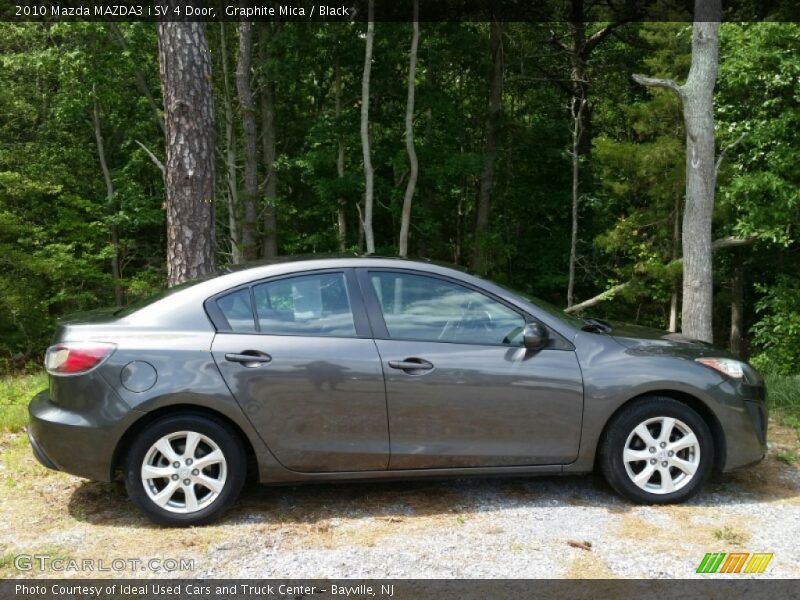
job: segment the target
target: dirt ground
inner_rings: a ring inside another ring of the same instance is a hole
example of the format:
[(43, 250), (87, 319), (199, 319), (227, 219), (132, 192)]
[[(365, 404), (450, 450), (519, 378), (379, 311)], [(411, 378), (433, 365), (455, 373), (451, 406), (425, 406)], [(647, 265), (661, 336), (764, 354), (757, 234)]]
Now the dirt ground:
[[(202, 528), (166, 529), (153, 526), (134, 510), (120, 484), (94, 483), (44, 469), (31, 456), (25, 434), (4, 434), (0, 439), (0, 516), (0, 577), (367, 577), (422, 577), (507, 578), (532, 577), (612, 578), (692, 577), (706, 552), (771, 552), (774, 556), (762, 577), (800, 577), (800, 445), (795, 431), (771, 424), (769, 457), (756, 468), (715, 478), (688, 504), (664, 507), (634, 506), (617, 497), (600, 479), (594, 476), (317, 485), (292, 487), (247, 486), (237, 506), (220, 523)], [(95, 571), (75, 569), (91, 558)], [(182, 569), (170, 560), (194, 562)]]

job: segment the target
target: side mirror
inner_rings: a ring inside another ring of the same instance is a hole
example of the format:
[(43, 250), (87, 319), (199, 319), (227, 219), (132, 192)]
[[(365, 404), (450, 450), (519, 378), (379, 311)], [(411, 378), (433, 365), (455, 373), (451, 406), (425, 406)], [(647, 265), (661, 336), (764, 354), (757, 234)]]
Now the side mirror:
[(548, 335), (547, 330), (543, 325), (538, 322), (532, 322), (526, 324), (523, 329), (523, 345), (526, 349), (533, 350), (537, 350), (543, 348), (548, 341)]

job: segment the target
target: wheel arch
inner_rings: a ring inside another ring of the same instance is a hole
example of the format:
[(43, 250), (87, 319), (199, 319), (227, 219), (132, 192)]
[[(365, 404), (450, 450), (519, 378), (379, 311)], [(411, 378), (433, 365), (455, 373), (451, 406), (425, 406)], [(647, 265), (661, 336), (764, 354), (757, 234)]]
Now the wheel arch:
[(112, 480), (116, 479), (118, 473), (122, 470), (124, 461), (131, 444), (138, 434), (151, 424), (168, 416), (177, 415), (196, 415), (210, 418), (225, 423), (237, 435), (244, 447), (248, 462), (247, 475), (248, 480), (255, 479), (258, 471), (258, 459), (250, 439), (236, 422), (221, 412), (207, 407), (190, 404), (171, 404), (149, 411), (129, 426), (116, 445), (112, 458), (110, 469), (110, 476)]
[(711, 432), (714, 445), (714, 462), (713, 466), (716, 471), (720, 471), (726, 460), (726, 440), (724, 431), (718, 418), (707, 404), (700, 398), (687, 392), (671, 389), (655, 389), (635, 395), (624, 402), (609, 416), (598, 439), (595, 451), (595, 468), (608, 429), (618, 415), (629, 408), (632, 404), (644, 398), (651, 397), (666, 397), (680, 402), (695, 411), (707, 424)]

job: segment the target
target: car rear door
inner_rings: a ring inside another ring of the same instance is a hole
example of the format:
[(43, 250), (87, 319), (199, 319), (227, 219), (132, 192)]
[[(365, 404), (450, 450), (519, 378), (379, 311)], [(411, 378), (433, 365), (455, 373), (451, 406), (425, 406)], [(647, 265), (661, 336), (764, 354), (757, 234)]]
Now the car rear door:
[(308, 472), (380, 470), (388, 468), (389, 446), (385, 391), (381, 366), (352, 269), (338, 269), (294, 274), (270, 279), (229, 291), (207, 301), (206, 308), (220, 330), (214, 339), (212, 351), (221, 373), (245, 413), (279, 462), (289, 469)]
[(446, 468), (562, 464), (575, 460), (579, 447), (583, 402), (582, 378), (575, 353), (565, 339), (534, 352), (521, 346), (521, 331), (527, 315), (478, 289), (450, 279), (410, 270), (359, 269), (359, 281), (364, 293), (385, 374), (391, 445), (390, 469)]

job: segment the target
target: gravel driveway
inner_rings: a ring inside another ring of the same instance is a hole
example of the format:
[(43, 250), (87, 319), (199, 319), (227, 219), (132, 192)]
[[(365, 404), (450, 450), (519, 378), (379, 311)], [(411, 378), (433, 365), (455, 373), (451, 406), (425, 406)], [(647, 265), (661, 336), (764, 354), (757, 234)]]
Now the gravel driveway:
[(196, 568), (181, 572), (123, 571), (128, 576), (351, 578), (418, 577), (422, 578), (691, 577), (706, 552), (774, 552), (774, 557), (762, 577), (800, 577), (800, 471), (797, 435), (789, 429), (772, 425), (770, 456), (755, 469), (715, 478), (690, 504), (664, 507), (634, 507), (613, 494), (601, 480), (590, 476), (524, 479), (492, 479), (286, 487), (248, 486), (235, 510), (217, 525), (190, 530), (156, 529), (134, 512), (119, 485), (92, 483), (40, 468), (30, 456), (24, 435), (7, 435), (1, 439), (0, 481), (4, 482), (0, 508), (6, 525), (0, 533), (0, 577), (86, 577), (124, 574), (16, 570), (13, 558), (20, 554), (43, 555), (68, 559), (192, 558)]

